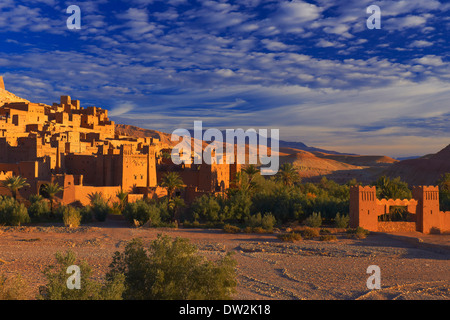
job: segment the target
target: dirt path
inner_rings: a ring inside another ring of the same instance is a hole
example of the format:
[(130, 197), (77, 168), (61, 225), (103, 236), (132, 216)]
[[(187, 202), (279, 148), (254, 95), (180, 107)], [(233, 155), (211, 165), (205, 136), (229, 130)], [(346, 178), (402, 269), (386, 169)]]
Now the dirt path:
[[(323, 242), (316, 240), (304, 240), (293, 244), (280, 242), (274, 234), (226, 234), (219, 230), (185, 229), (158, 229), (130, 228), (126, 223), (118, 221), (109, 221), (105, 223), (69, 230), (63, 227), (0, 227), (0, 274), (11, 275), (20, 273), (29, 284), (28, 298), (33, 299), (38, 291), (38, 286), (46, 284), (42, 272), (47, 265), (54, 263), (54, 253), (73, 250), (78, 258), (87, 260), (92, 267), (94, 276), (101, 277), (106, 273), (114, 251), (121, 251), (129, 240), (138, 236), (148, 243), (162, 233), (174, 237), (188, 238), (199, 247), (200, 253), (212, 259), (222, 256), (228, 251), (235, 251), (235, 257), (238, 262), (237, 270), (239, 286), (235, 299), (280, 299), (284, 300), (311, 299), (450, 299), (450, 251), (447, 247), (438, 245), (448, 243), (449, 236), (427, 236), (425, 240), (416, 240), (417, 235), (396, 237), (391, 235), (375, 234), (361, 240), (342, 238), (333, 242)], [(369, 276), (366, 272), (368, 265), (378, 265), (381, 270), (381, 279), (382, 289), (371, 291), (366, 288), (366, 281)]]

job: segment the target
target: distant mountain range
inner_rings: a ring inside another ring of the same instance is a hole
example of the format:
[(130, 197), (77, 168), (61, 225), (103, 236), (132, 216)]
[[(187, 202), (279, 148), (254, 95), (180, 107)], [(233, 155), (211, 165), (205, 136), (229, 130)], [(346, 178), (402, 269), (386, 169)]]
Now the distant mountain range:
[[(318, 182), (323, 176), (340, 183), (345, 183), (352, 179), (368, 184), (374, 181), (381, 175), (386, 175), (393, 178), (398, 177), (412, 185), (423, 184), (429, 185), (436, 184), (437, 180), (445, 173), (450, 171), (450, 145), (437, 153), (418, 157), (412, 157), (397, 159), (381, 155), (367, 155), (347, 154), (308, 146), (301, 142), (291, 142), (279, 140), (280, 163), (293, 163), (304, 181)], [(118, 131), (128, 135), (141, 137), (148, 136), (158, 137), (169, 145), (176, 145), (170, 139), (170, 134), (148, 129), (144, 129), (133, 126), (118, 124), (116, 126)]]
[(401, 161), (406, 160), (416, 159), (422, 157), (420, 156), (410, 156), (408, 157), (400, 157), (394, 159)]

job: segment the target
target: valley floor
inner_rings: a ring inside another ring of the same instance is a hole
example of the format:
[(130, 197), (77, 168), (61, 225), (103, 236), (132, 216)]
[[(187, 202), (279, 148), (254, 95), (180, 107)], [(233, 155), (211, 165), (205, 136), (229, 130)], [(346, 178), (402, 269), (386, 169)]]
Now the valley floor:
[[(275, 234), (226, 234), (220, 230), (204, 229), (168, 229), (132, 228), (124, 221), (108, 221), (71, 230), (63, 227), (0, 227), (0, 274), (10, 275), (21, 274), (29, 285), (28, 299), (34, 299), (45, 279), (42, 273), (46, 266), (55, 263), (54, 256), (56, 252), (74, 251), (79, 259), (85, 259), (92, 267), (94, 276), (101, 278), (107, 270), (115, 251), (122, 251), (128, 241), (139, 236), (146, 243), (156, 238), (160, 233), (175, 237), (189, 238), (207, 258), (212, 259), (223, 256), (227, 251), (234, 251), (237, 262), (238, 286), (234, 299), (273, 299), (290, 300), (303, 299), (326, 300), (371, 299), (431, 299), (450, 300), (450, 235), (433, 235), (411, 234), (391, 235), (379, 233), (370, 234), (366, 239), (350, 239), (338, 236), (338, 241), (326, 242), (315, 240), (304, 240), (294, 243), (284, 243), (277, 239)], [(378, 265), (381, 271), (381, 289), (370, 291), (365, 284), (369, 276), (366, 272), (369, 265)]]

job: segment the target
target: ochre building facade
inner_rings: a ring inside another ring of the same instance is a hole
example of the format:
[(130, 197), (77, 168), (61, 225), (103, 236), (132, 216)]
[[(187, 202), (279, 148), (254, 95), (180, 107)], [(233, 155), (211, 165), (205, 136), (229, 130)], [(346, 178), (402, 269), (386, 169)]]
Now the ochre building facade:
[[(213, 165), (201, 164), (193, 166), (175, 165), (169, 160), (160, 158), (162, 150), (168, 146), (162, 145), (159, 139), (150, 137), (144, 138), (131, 137), (117, 134), (114, 122), (109, 119), (107, 110), (96, 107), (82, 108), (79, 100), (74, 100), (69, 96), (62, 96), (59, 103), (49, 105), (24, 102), (7, 103), (0, 107), (0, 181), (10, 176), (23, 176), (31, 186), (19, 190), (20, 197), (26, 198), (39, 192), (43, 184), (53, 181), (64, 187), (64, 191), (59, 196), (61, 201), (66, 204), (78, 202), (84, 205), (89, 202), (89, 195), (97, 192), (108, 198), (114, 198), (117, 191), (123, 190), (129, 193), (129, 199), (138, 199), (144, 197), (160, 197), (165, 195), (164, 188), (157, 187), (164, 174), (171, 170), (178, 171), (185, 185), (180, 194), (189, 202), (201, 194), (221, 192), (228, 188), (239, 167), (227, 164)], [(0, 194), (8, 194), (8, 190), (1, 186)]]

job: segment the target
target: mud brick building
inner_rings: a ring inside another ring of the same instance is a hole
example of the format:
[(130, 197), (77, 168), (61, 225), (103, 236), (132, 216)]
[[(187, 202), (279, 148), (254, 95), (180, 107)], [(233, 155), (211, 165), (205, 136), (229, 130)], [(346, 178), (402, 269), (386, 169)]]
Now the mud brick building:
[[(105, 198), (114, 198), (117, 191), (122, 190), (130, 193), (129, 199), (164, 196), (165, 191), (157, 185), (164, 173), (170, 170), (178, 171), (186, 186), (181, 194), (188, 202), (201, 194), (208, 193), (223, 192), (229, 185), (239, 167), (235, 165), (212, 165), (202, 164), (195, 167), (176, 166), (169, 160), (162, 162), (159, 158), (163, 146), (159, 139), (150, 137), (143, 138), (120, 135), (116, 132), (114, 122), (109, 119), (107, 110), (93, 106), (83, 108), (78, 100), (74, 100), (69, 96), (61, 96), (60, 102), (49, 105), (26, 102), (9, 102), (0, 107), (0, 181), (12, 175), (25, 177), (30, 186), (19, 191), (19, 197), (27, 198), (32, 194), (39, 193), (42, 185), (51, 181), (55, 181), (65, 188), (60, 198), (66, 204), (77, 202), (84, 204), (89, 202), (89, 195), (96, 192), (102, 193)], [(10, 194), (6, 188), (0, 186), (0, 194)], [(3, 78), (0, 78), (0, 88), (4, 90)]]

